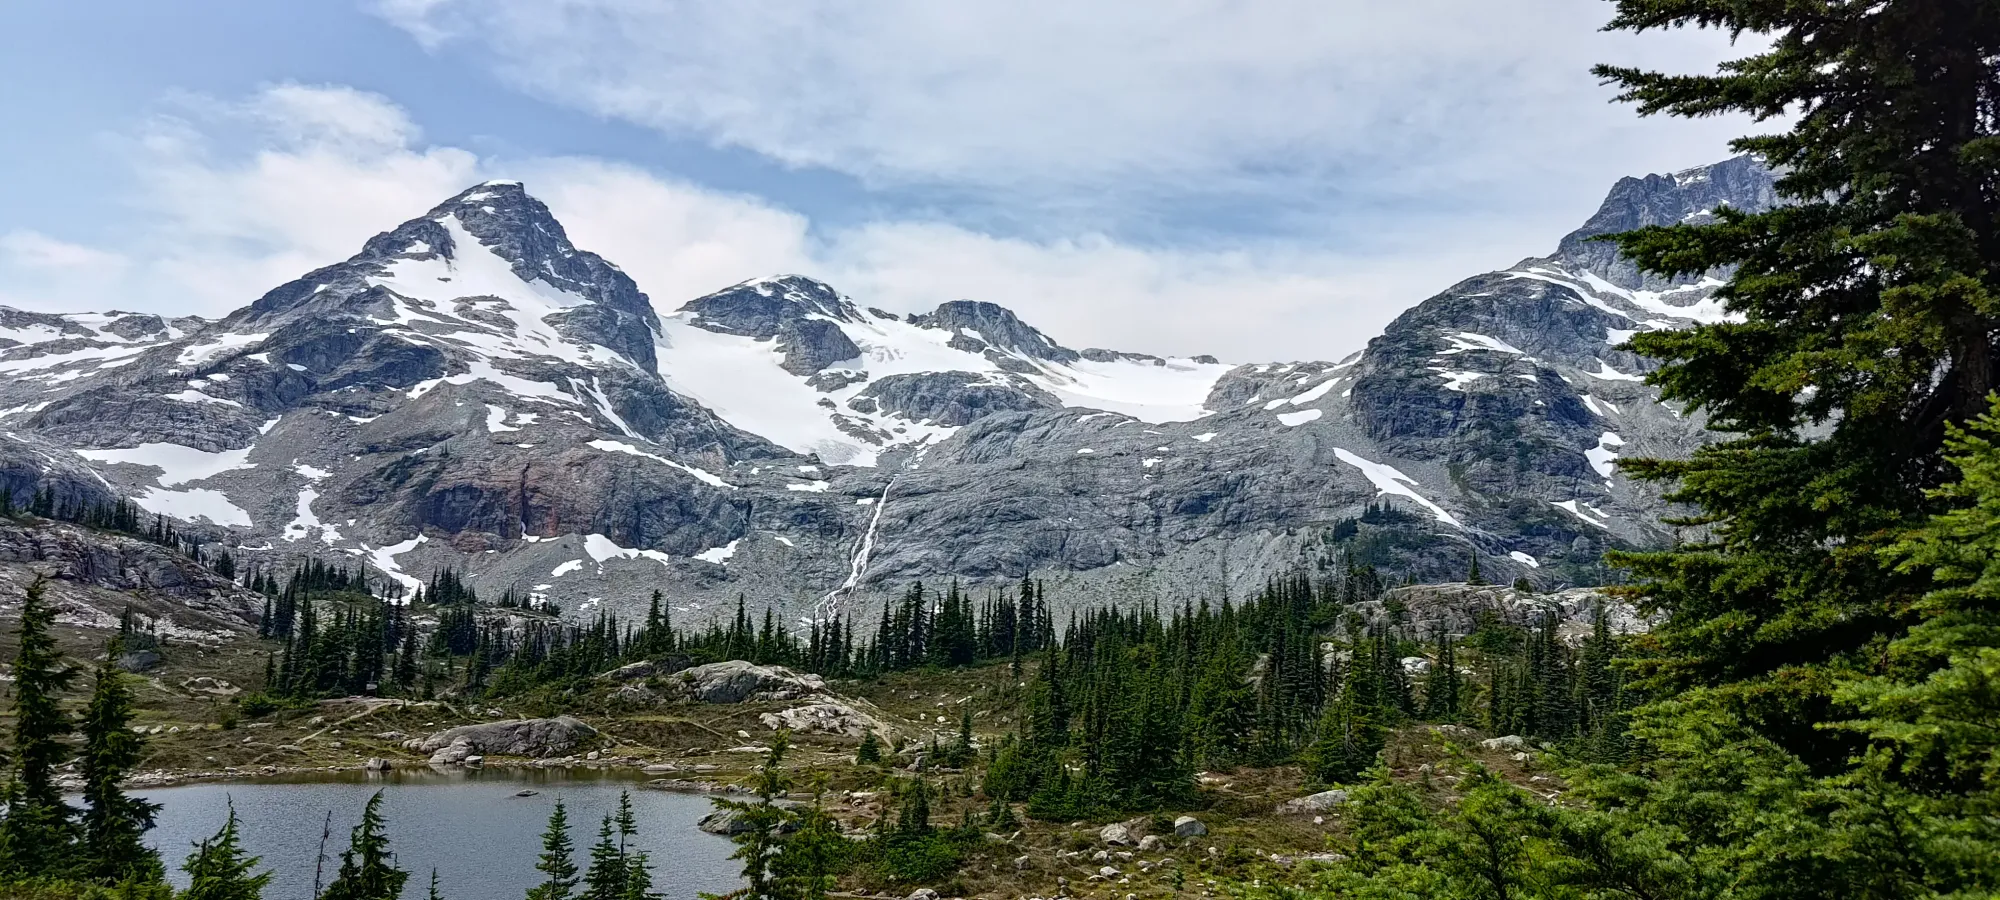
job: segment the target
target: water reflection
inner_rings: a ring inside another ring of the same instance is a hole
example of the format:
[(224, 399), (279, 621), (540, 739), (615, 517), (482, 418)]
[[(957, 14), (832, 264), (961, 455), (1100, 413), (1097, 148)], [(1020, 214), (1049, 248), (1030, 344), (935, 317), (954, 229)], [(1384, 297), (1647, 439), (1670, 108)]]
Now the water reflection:
[(697, 831), (694, 823), (712, 808), (706, 797), (640, 789), (636, 772), (487, 769), (447, 773), (414, 768), (383, 773), (346, 772), (154, 789), (136, 792), (163, 807), (148, 843), (161, 850), (175, 886), (186, 887), (185, 875), (178, 868), (195, 842), (213, 834), (224, 821), (227, 804), (234, 803), (247, 851), (263, 857), (262, 866), (274, 872), (266, 900), (309, 900), (323, 831), (330, 811), (332, 824), (322, 879), (330, 882), (350, 831), (369, 795), (382, 788), (391, 846), (399, 866), (413, 873), (404, 897), (423, 897), (432, 867), (438, 870), (443, 895), (452, 900), (513, 900), (538, 882), (534, 867), (546, 821), (557, 797), (567, 805), (580, 868), (585, 864), (601, 818), (615, 810), (620, 790), (630, 789), (641, 832), (636, 845), (651, 856), (657, 889), (670, 900), (694, 900), (700, 892), (726, 892), (738, 886), (730, 841)]

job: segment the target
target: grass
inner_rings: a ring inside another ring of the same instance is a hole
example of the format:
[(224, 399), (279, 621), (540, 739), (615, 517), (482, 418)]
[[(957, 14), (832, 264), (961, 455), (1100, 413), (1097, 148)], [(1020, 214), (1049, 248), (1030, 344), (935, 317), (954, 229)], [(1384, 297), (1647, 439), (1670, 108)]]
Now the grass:
[[(224, 684), (247, 691), (260, 687), (265, 657), (276, 645), (248, 637), (216, 645), (168, 644), (159, 667), (138, 676), (139, 724), (148, 730), (143, 770), (163, 778), (220, 778), (327, 768), (355, 768), (378, 756), (400, 767), (424, 765), (424, 755), (403, 749), (402, 741), (461, 724), (561, 713), (581, 717), (604, 734), (602, 765), (672, 764), (680, 770), (669, 777), (727, 784), (748, 784), (772, 731), (759, 717), (798, 705), (798, 701), (756, 701), (730, 705), (675, 703), (635, 706), (613, 699), (610, 684), (472, 704), (341, 698), (255, 717), (241, 714), (232, 699), (196, 689)], [(1061, 889), (1074, 898), (1200, 897), (1212, 883), (1270, 874), (1302, 857), (1327, 853), (1343, 824), (1337, 808), (1321, 817), (1279, 814), (1277, 806), (1308, 791), (1299, 769), (1248, 767), (1201, 773), (1199, 791), (1186, 808), (1157, 811), (1130, 821), (1136, 833), (1164, 836), (1167, 846), (1150, 852), (1102, 846), (1097, 823), (1022, 821), (1018, 828), (975, 844), (940, 890), (946, 896), (983, 897), (1054, 896)], [(832, 682), (829, 692), (882, 722), (895, 738), (887, 749), (955, 742), (962, 713), (971, 710), (975, 740), (984, 746), (1017, 729), (1024, 683), (1004, 662), (961, 670), (902, 673)], [(787, 765), (798, 799), (819, 791), (830, 812), (851, 830), (867, 830), (894, 808), (889, 788), (912, 772), (853, 763), (858, 737), (798, 733)], [(1395, 734), (1384, 757), (1394, 777), (1451, 785), (1475, 762), (1550, 796), (1561, 787), (1510, 754), (1480, 751), (1471, 733), (1450, 735), (1461, 748), (1433, 729), (1411, 727)], [(941, 795), (933, 802), (933, 822), (942, 828), (987, 811), (976, 772), (927, 772)], [(66, 652), (83, 661), (101, 654), (104, 633), (63, 626), (57, 634)], [(842, 889), (907, 893), (914, 885), (888, 883), (858, 872), (843, 881)], [(1201, 817), (1210, 833), (1187, 842), (1172, 839), (1172, 820), (1183, 813)], [(12, 657), (12, 629), (0, 618), (0, 658)], [(0, 728), (11, 726), (0, 697)], [(1109, 879), (1097, 875), (1108, 864), (1119, 871)]]

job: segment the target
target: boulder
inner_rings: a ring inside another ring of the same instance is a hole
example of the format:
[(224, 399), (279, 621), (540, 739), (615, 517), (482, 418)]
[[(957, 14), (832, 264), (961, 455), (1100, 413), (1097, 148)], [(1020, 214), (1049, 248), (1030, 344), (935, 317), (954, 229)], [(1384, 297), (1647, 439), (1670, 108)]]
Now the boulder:
[(829, 701), (812, 703), (773, 713), (762, 714), (759, 721), (772, 730), (788, 730), (798, 734), (825, 734), (859, 738), (869, 732), (883, 733), (885, 726), (878, 720), (843, 704)]
[(1480, 747), (1485, 750), (1498, 752), (1515, 751), (1522, 751), (1528, 748), (1527, 740), (1519, 735), (1508, 735), (1480, 741)]
[[(707, 833), (724, 836), (731, 836), (747, 832), (752, 825), (742, 811), (731, 809), (718, 809), (706, 815), (697, 822), (697, 828)], [(797, 823), (795, 818), (788, 818), (779, 829), (783, 832), (789, 832), (797, 829)], [(798, 808), (802, 805), (794, 801), (778, 800), (775, 805), (789, 809)]]
[(1175, 837), (1184, 839), (1204, 836), (1209, 832), (1204, 823), (1192, 816), (1181, 816), (1174, 821), (1174, 833)]
[(434, 750), (428, 761), (431, 766), (446, 766), (463, 764), (471, 754), (471, 749), (468, 743), (462, 740)]
[(620, 682), (632, 681), (660, 675), (669, 675), (686, 669), (693, 665), (693, 660), (689, 657), (679, 654), (673, 654), (657, 660), (645, 660), (628, 664), (606, 672), (599, 676), (601, 679)]
[(163, 660), (162, 655), (153, 649), (129, 650), (121, 654), (115, 663), (119, 669), (132, 673), (140, 673), (148, 670), (160, 664)]
[(686, 697), (703, 703), (730, 704), (754, 700), (792, 700), (812, 696), (825, 690), (824, 681), (817, 675), (796, 672), (781, 666), (759, 666), (739, 659), (688, 668), (676, 674), (680, 692)]
[(1278, 812), (1288, 814), (1299, 814), (1325, 812), (1345, 803), (1348, 791), (1337, 789), (1317, 793), (1289, 801), (1279, 806)]
[(1131, 846), (1135, 842), (1130, 828), (1123, 824), (1115, 823), (1103, 827), (1099, 834), (1100, 840), (1104, 843), (1115, 846)]
[(1165, 842), (1159, 837), (1155, 835), (1147, 835), (1139, 839), (1137, 846), (1141, 852), (1157, 852), (1165, 849)]
[(568, 715), (553, 718), (509, 720), (456, 727), (406, 742), (405, 747), (413, 751), (434, 753), (458, 745), (465, 745), (467, 754), (537, 757), (548, 757), (566, 754), (597, 738), (599, 732), (585, 723)]
[(930, 888), (919, 888), (907, 896), (906, 900), (939, 900), (939, 896), (938, 892)]
[(372, 772), (385, 772), (391, 770), (391, 765), (386, 759), (379, 757), (370, 757), (364, 764), (365, 770)]

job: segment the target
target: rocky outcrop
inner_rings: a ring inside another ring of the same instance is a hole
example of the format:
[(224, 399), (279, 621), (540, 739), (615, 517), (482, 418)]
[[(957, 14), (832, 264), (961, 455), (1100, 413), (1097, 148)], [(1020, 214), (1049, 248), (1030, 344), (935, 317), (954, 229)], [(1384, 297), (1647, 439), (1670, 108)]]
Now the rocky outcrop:
[[(48, 575), (47, 596), (60, 621), (77, 626), (109, 630), (119, 628), (120, 617), (129, 609), (139, 618), (139, 625), (171, 641), (217, 642), (255, 631), (264, 599), (177, 551), (137, 538), (71, 524), (36, 520), (9, 522), (0, 519), (0, 609), (18, 608), (23, 590), (39, 575)], [(158, 663), (160, 654), (147, 649), (127, 662), (132, 666), (145, 667)]]
[(848, 406), (871, 412), (890, 412), (915, 421), (951, 427), (963, 426), (987, 415), (999, 412), (1057, 409), (1062, 405), (1057, 399), (1031, 384), (989, 380), (970, 372), (941, 372), (888, 376), (870, 383)]
[(510, 720), (455, 727), (405, 742), (405, 748), (416, 752), (455, 755), (460, 762), (468, 755), (493, 755), (541, 758), (569, 754), (597, 740), (598, 732), (588, 724), (568, 715), (552, 718)]
[(991, 350), (996, 356), (1016, 355), (1055, 362), (1074, 362), (1082, 357), (1078, 352), (1062, 346), (1020, 319), (1010, 310), (993, 303), (961, 300), (946, 302), (929, 314), (910, 316), (911, 323), (921, 327), (953, 332), (952, 347), (983, 355)]
[(692, 667), (693, 659), (683, 654), (670, 654), (663, 657), (630, 663), (604, 673), (598, 677), (615, 682), (627, 682), (662, 676), (670, 675)]
[(1345, 804), (1349, 792), (1339, 789), (1334, 789), (1320, 792), (1285, 802), (1279, 805), (1277, 811), (1281, 814), (1313, 814), (1326, 812)]
[(858, 738), (868, 733), (887, 734), (887, 729), (879, 719), (839, 702), (824, 701), (759, 715), (760, 722), (772, 730), (784, 730), (799, 734), (824, 734)]
[(820, 694), (827, 688), (819, 675), (795, 672), (782, 666), (759, 666), (739, 659), (688, 668), (676, 674), (673, 681), (682, 697), (703, 703), (731, 704), (754, 700), (793, 700)]
[(1371, 625), (1398, 625), (1420, 635), (1450, 634), (1463, 637), (1487, 623), (1526, 627), (1553, 620), (1565, 637), (1580, 637), (1590, 632), (1601, 609), (1609, 629), (1616, 634), (1635, 634), (1647, 631), (1651, 623), (1628, 602), (1595, 589), (1571, 589), (1545, 594), (1525, 593), (1506, 586), (1445, 583), (1391, 588), (1378, 600), (1355, 604), (1353, 611)]
[[(695, 826), (703, 832), (723, 836), (732, 836), (745, 833), (754, 826), (744, 811), (735, 809), (719, 809), (704, 815)], [(794, 817), (787, 817), (779, 826), (780, 833), (790, 833), (800, 826)], [(799, 809), (805, 805), (795, 801), (779, 799), (772, 802), (782, 809)]]

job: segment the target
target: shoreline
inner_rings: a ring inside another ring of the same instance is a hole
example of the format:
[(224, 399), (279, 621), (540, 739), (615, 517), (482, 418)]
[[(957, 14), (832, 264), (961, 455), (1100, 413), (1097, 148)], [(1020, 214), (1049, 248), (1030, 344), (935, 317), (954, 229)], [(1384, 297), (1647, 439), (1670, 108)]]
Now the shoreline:
[[(258, 781), (280, 781), (303, 776), (366, 773), (424, 772), (445, 775), (495, 771), (513, 775), (524, 772), (581, 770), (630, 773), (635, 788), (709, 796), (746, 795), (749, 789), (725, 782), (666, 777), (645, 777), (670, 775), (679, 769), (659, 770), (660, 764), (641, 765), (636, 762), (563, 758), (542, 760), (523, 758), (492, 759), (480, 765), (435, 766), (420, 762), (399, 766), (390, 761), (386, 767), (365, 762), (355, 765), (306, 765), (284, 766), (268, 765), (249, 768), (226, 766), (216, 770), (162, 769), (139, 773), (123, 781), (124, 788), (146, 790), (206, 784)], [(81, 791), (80, 779), (76, 785), (63, 784), (66, 792)]]

